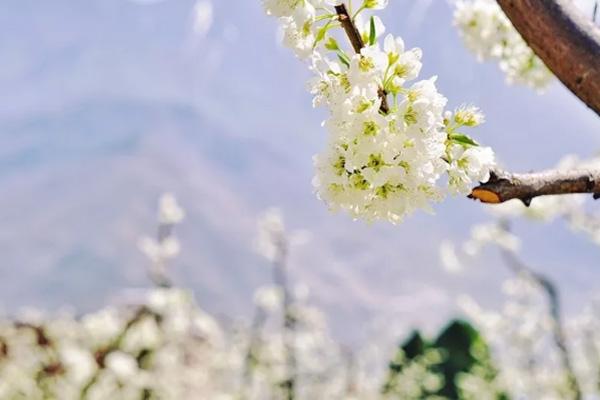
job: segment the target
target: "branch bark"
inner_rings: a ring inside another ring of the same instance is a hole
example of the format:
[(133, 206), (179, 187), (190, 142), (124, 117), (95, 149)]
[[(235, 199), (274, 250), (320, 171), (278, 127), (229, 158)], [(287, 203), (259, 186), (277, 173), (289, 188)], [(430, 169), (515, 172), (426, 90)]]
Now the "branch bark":
[(527, 43), (553, 73), (582, 101), (600, 116), (600, 30), (589, 17), (580, 12), (572, 0), (496, 0), (500, 6)]
[(565, 171), (549, 170), (543, 172), (518, 174), (503, 172), (492, 172), (489, 181), (474, 188), (468, 197), (486, 203), (501, 203), (513, 199), (519, 199), (528, 207), (534, 197), (546, 195), (556, 195), (582, 193), (592, 193), (595, 199), (600, 198), (600, 171), (581, 170)]
[[(335, 9), (342, 27), (346, 33), (354, 50), (357, 54), (361, 54), (361, 49), (365, 47), (364, 42), (359, 31), (347, 10), (346, 6), (342, 3), (341, 5), (335, 6)], [(389, 111), (389, 106), (387, 100), (387, 92), (381, 87), (378, 92), (381, 102), (380, 110), (387, 114)]]

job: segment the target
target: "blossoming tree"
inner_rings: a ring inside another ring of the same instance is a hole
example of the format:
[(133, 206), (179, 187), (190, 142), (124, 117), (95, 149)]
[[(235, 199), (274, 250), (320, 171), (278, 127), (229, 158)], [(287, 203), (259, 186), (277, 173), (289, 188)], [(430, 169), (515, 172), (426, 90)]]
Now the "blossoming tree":
[[(314, 184), (317, 194), (332, 210), (342, 210), (357, 218), (398, 222), (416, 209), (428, 209), (447, 194), (466, 194), (485, 203), (498, 203), (517, 198), (527, 205), (537, 196), (555, 194), (590, 193), (600, 197), (600, 170), (576, 168), (568, 171), (547, 171), (539, 173), (517, 174), (501, 171), (495, 166), (493, 150), (480, 145), (463, 130), (484, 123), (483, 113), (475, 106), (463, 106), (453, 111), (446, 110), (446, 99), (435, 87), (436, 77), (417, 81), (421, 68), (421, 49), (407, 49), (402, 39), (391, 34), (384, 36), (385, 26), (375, 14), (365, 19), (364, 12), (381, 10), (387, 6), (387, 0), (363, 0), (356, 9), (342, 0), (263, 0), (266, 13), (279, 19), (283, 33), (283, 43), (294, 51), (297, 57), (306, 61), (314, 76), (309, 85), (316, 106), (325, 106), (330, 114), (324, 125), (328, 133), (327, 148), (315, 157), (316, 174)], [(456, 20), (467, 45), (481, 59), (498, 59), (509, 80), (542, 89), (551, 79), (553, 73), (576, 95), (595, 112), (600, 114), (600, 30), (578, 12), (570, 0), (515, 1), (466, 0), (457, 2)]]

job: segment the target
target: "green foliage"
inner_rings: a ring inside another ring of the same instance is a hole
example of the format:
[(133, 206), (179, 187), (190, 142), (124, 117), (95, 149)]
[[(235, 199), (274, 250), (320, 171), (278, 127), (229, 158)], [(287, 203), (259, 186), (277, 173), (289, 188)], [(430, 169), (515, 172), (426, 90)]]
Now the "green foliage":
[(375, 20), (373, 16), (372, 16), (370, 20), (370, 26), (369, 41), (369, 45), (372, 46), (376, 43), (377, 38)]
[(473, 140), (473, 139), (466, 135), (461, 133), (453, 133), (449, 135), (449, 140), (456, 144), (461, 145), (465, 147), (479, 146), (479, 144)]
[[(459, 320), (453, 320), (443, 329), (435, 340), (430, 341), (423, 337), (418, 331), (414, 331), (405, 342), (401, 344), (394, 358), (389, 365), (388, 377), (382, 389), (383, 394), (389, 399), (469, 399), (468, 394), (462, 393), (459, 386), (460, 380), (469, 374), (477, 375), (478, 379), (488, 383), (493, 387), (492, 383), (497, 375), (497, 371), (492, 362), (489, 348), (482, 335), (467, 322)], [(407, 393), (405, 382), (414, 381), (416, 376), (422, 387), (412, 389)], [(509, 400), (508, 396), (500, 391), (493, 391), (497, 400)], [(439, 384), (428, 384), (428, 382), (439, 382)]]

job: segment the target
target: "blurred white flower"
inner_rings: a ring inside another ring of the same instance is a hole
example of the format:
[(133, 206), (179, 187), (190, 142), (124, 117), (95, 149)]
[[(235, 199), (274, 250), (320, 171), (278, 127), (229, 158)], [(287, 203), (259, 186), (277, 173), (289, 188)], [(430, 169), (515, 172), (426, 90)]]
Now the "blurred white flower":
[(516, 83), (523, 84), (538, 90), (543, 90), (554, 80), (554, 76), (543, 63), (528, 46), (499, 6), (494, 0), (458, 0), (454, 15), (454, 23), (458, 28), (466, 45), (477, 57), (481, 61), (492, 59), (497, 60), (501, 69), (505, 73), (508, 83)]
[(138, 245), (139, 249), (154, 263), (159, 263), (171, 258), (176, 257), (180, 251), (180, 245), (177, 238), (170, 236), (159, 242), (155, 239), (148, 237), (144, 237), (139, 240)]
[(108, 342), (118, 335), (123, 326), (123, 323), (119, 317), (118, 310), (108, 307), (94, 313), (86, 314), (82, 319), (82, 327), (86, 333), (87, 338), (96, 345), (102, 345)]
[(139, 352), (145, 349), (153, 349), (160, 346), (162, 339), (162, 335), (159, 326), (154, 318), (143, 318), (142, 320), (136, 323), (135, 327), (133, 327), (123, 341), (122, 346), (123, 349), (130, 352)]
[(134, 357), (126, 353), (119, 351), (114, 351), (109, 354), (106, 358), (105, 362), (107, 369), (114, 373), (121, 381), (126, 381), (131, 379), (135, 376), (138, 371), (138, 366), (136, 361)]
[(199, 36), (205, 36), (209, 31), (212, 25), (213, 21), (213, 7), (212, 3), (208, 0), (198, 0), (195, 5), (193, 11), (193, 32)]
[(161, 224), (170, 225), (177, 224), (181, 222), (185, 216), (185, 212), (179, 205), (175, 197), (172, 193), (165, 193), (160, 197), (159, 201), (158, 222)]
[(453, 273), (458, 272), (462, 270), (462, 265), (460, 261), (456, 252), (456, 247), (451, 241), (446, 240), (441, 243), (440, 248), (440, 257), (442, 264), (447, 271)]
[(77, 384), (81, 384), (87, 381), (92, 375), (96, 367), (95, 360), (87, 349), (69, 345), (61, 349), (60, 352), (61, 359), (65, 365), (71, 381)]
[(281, 308), (283, 301), (283, 291), (280, 287), (276, 286), (264, 286), (257, 289), (254, 294), (254, 303), (259, 307), (269, 312), (273, 312)]
[(518, 251), (520, 247), (520, 239), (516, 236), (500, 226), (496, 223), (474, 225), (471, 230), (471, 238), (465, 243), (464, 248), (465, 252), (470, 256), (474, 256), (478, 254), (484, 246), (491, 244), (496, 245), (506, 250), (514, 252)]
[(270, 208), (261, 214), (258, 220), (258, 235), (255, 246), (258, 253), (270, 261), (275, 261), (277, 257), (283, 249), (285, 242), (285, 228), (281, 211), (276, 208)]
[(171, 288), (157, 288), (150, 291), (147, 299), (147, 303), (151, 310), (159, 314), (163, 314), (167, 313), (171, 310), (174, 310), (182, 308), (187, 308), (191, 302), (191, 295), (184, 290)]

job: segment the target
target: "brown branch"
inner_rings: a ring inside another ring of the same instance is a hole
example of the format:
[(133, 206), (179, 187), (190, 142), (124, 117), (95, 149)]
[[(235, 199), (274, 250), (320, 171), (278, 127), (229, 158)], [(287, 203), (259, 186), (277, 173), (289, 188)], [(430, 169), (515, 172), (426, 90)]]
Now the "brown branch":
[[(365, 46), (364, 42), (359, 31), (347, 10), (346, 6), (342, 3), (341, 5), (335, 6), (335, 9), (342, 27), (346, 33), (354, 50), (357, 54), (361, 54), (361, 51)], [(389, 111), (389, 106), (387, 100), (387, 92), (381, 87), (378, 92), (381, 102), (380, 110), (387, 114)]]
[(496, 0), (500, 6), (527, 43), (553, 73), (582, 101), (600, 116), (600, 30), (589, 17), (580, 12), (572, 0)]
[(593, 193), (595, 199), (600, 198), (600, 171), (577, 170), (567, 171), (548, 170), (543, 172), (535, 173), (516, 174), (504, 172), (492, 172), (489, 181), (481, 184), (473, 189), (468, 198), (477, 199), (484, 203), (501, 203), (513, 199), (519, 199), (528, 207), (534, 197), (546, 195), (556, 195), (582, 193)]

